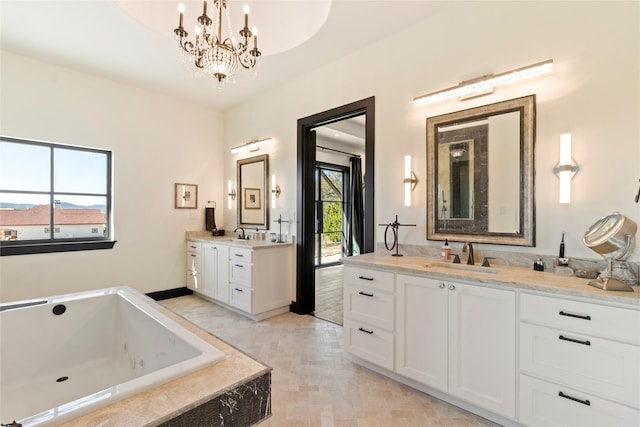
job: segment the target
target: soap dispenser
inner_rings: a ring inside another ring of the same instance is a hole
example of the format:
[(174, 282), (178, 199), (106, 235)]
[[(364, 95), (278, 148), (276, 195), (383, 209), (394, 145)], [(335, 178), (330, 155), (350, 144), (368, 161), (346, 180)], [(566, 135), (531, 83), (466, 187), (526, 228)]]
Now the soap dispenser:
[(451, 256), (451, 248), (448, 243), (448, 239), (445, 239), (445, 242), (443, 246), (442, 245), (442, 250), (441, 255), (443, 260), (450, 260)]

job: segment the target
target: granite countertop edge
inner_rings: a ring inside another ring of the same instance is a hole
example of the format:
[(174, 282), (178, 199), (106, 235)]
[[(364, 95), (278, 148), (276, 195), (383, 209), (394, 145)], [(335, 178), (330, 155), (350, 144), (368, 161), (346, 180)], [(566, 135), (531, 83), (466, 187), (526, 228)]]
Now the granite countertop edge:
[(629, 305), (640, 308), (640, 286), (633, 286), (634, 292), (606, 291), (588, 285), (589, 279), (558, 275), (553, 272), (541, 272), (526, 268), (500, 265), (491, 265), (495, 269), (501, 270), (494, 274), (464, 270), (455, 270), (442, 264), (446, 261), (414, 256), (394, 257), (372, 253), (341, 259), (345, 265), (369, 267), (410, 274), (427, 275), (433, 279), (467, 281), (496, 286), (506, 286), (516, 289), (527, 290), (572, 297), (578, 297), (596, 301)]

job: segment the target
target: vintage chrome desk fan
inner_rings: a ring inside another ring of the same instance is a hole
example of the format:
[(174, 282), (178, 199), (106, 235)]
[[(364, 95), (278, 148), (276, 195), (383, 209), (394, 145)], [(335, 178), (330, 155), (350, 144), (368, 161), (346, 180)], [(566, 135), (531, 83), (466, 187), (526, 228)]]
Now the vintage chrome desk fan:
[(601, 255), (607, 262), (607, 267), (596, 280), (589, 281), (589, 285), (605, 290), (618, 291), (633, 291), (632, 286), (638, 283), (636, 276), (625, 260), (632, 250), (637, 229), (636, 223), (618, 212), (614, 212), (601, 218), (588, 228), (583, 237), (583, 243), (588, 247)]

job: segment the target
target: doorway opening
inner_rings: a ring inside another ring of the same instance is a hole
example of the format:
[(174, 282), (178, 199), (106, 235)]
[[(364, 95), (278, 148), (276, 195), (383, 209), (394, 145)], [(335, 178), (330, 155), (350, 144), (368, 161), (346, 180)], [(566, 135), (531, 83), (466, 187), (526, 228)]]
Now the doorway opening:
[[(326, 273), (339, 271), (339, 275), (332, 275), (333, 283), (340, 283), (339, 297), (342, 304), (342, 286), (340, 257), (375, 251), (373, 214), (374, 196), (374, 98), (372, 97), (298, 120), (298, 161), (297, 220), (296, 301), (291, 304), (291, 311), (300, 314), (314, 314), (316, 310), (316, 270)], [(344, 146), (329, 146), (322, 138), (324, 132), (332, 125), (349, 123), (353, 120), (362, 122), (364, 139), (363, 156), (343, 150)], [(359, 188), (361, 204), (360, 210), (353, 210), (353, 176), (360, 176)], [(347, 163), (326, 161), (324, 153), (342, 154)], [(340, 226), (335, 221), (335, 211), (341, 211)], [(357, 159), (359, 171), (354, 175), (353, 159)]]

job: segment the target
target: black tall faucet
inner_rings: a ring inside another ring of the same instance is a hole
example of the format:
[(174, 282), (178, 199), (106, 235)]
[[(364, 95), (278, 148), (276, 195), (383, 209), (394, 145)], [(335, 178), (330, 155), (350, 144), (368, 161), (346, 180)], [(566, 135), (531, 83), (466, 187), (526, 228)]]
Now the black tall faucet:
[(469, 253), (467, 263), (469, 265), (474, 265), (474, 255), (473, 246), (472, 242), (468, 241), (464, 243), (463, 247), (462, 252), (467, 252), (467, 247), (469, 251)]
[(245, 232), (244, 228), (240, 227), (239, 227), (235, 229), (234, 232), (235, 233), (239, 230), (241, 230), (242, 234), (241, 235), (241, 239), (245, 240), (246, 236), (245, 238)]

